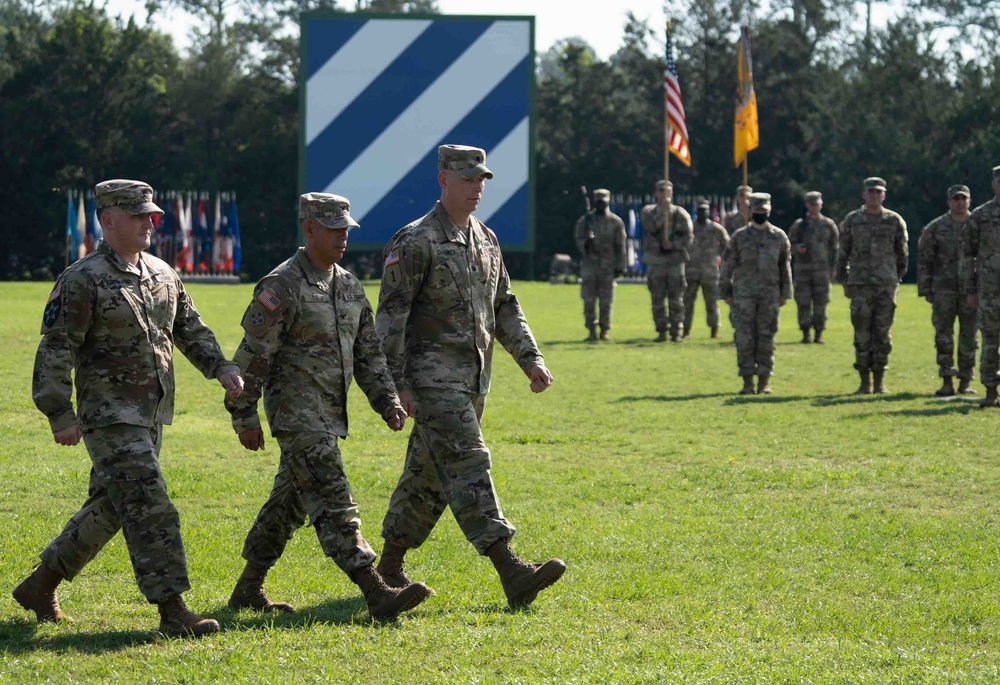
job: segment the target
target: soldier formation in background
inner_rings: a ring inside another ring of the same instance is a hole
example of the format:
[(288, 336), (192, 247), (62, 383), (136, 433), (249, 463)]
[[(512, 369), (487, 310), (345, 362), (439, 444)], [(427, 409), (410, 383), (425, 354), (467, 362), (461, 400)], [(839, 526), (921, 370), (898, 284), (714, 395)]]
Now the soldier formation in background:
[[(607, 189), (597, 189), (593, 195), (593, 208), (577, 220), (575, 231), (575, 241), (581, 256), (581, 296), (583, 300), (584, 319), (589, 341), (599, 340), (597, 330), (599, 325), (601, 340), (608, 340), (616, 285), (615, 279), (625, 273), (627, 266), (626, 235), (623, 221), (609, 209), (611, 195)], [(596, 302), (599, 298), (599, 319), (596, 310)]]
[[(934, 339), (942, 385), (936, 392), (937, 396), (951, 396), (956, 394), (953, 379), (956, 375), (959, 379), (958, 394), (975, 393), (971, 386), (974, 370), (977, 347), (976, 309), (963, 292), (960, 276), (960, 263), (963, 245), (962, 240), (970, 215), (970, 191), (966, 185), (950, 186), (947, 194), (949, 211), (927, 224), (922, 231), (919, 238), (917, 287), (919, 296), (924, 297), (932, 306), (932, 322), (935, 332)], [(957, 319), (959, 328), (957, 363), (956, 369), (954, 325)]]
[(698, 199), (696, 208), (697, 218), (693, 225), (693, 240), (688, 250), (688, 257), (685, 269), (685, 278), (687, 285), (683, 295), (684, 315), (683, 329), (685, 338), (690, 336), (698, 293), (701, 290), (706, 311), (706, 323), (710, 331), (711, 338), (718, 338), (720, 319), (718, 302), (719, 298), (719, 279), (721, 262), (730, 242), (730, 236), (724, 227), (709, 218), (710, 205), (707, 199)]
[[(644, 237), (643, 248), (647, 285), (651, 297), (652, 315), (657, 334), (656, 342), (664, 342), (667, 338), (668, 321), (671, 342), (680, 342), (685, 333), (684, 318), (685, 266), (692, 237), (692, 222), (689, 214), (683, 207), (672, 205), (673, 187), (669, 181), (661, 180), (655, 184), (655, 203), (642, 207), (640, 214)], [(666, 298), (669, 303), (669, 316), (664, 304)]]
[[(798, 323), (803, 335), (802, 342), (824, 344), (822, 335), (826, 325), (828, 304), (830, 300), (832, 281), (835, 275), (838, 254), (839, 232), (836, 224), (821, 213), (823, 204), (821, 192), (811, 191), (804, 196), (806, 216), (794, 222), (787, 233), (794, 257), (793, 264), (794, 297), (797, 305)], [(814, 338), (810, 338), (810, 332), (814, 330)]]
[[(752, 193), (750, 199), (751, 223), (734, 233), (723, 259), (720, 277), (720, 289), (723, 298), (731, 308), (731, 319), (735, 328), (738, 371), (744, 382), (740, 394), (768, 394), (772, 392), (769, 382), (774, 366), (774, 337), (778, 329), (780, 309), (791, 296), (790, 245), (785, 233), (769, 222), (771, 207), (769, 193)], [(757, 376), (757, 387), (753, 386)]]

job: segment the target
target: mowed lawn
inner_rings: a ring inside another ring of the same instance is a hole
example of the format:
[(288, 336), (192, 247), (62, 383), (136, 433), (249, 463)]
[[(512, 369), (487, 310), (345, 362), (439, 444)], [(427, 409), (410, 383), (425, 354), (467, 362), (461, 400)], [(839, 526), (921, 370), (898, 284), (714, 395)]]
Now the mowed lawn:
[[(537, 396), (504, 351), (498, 350), (484, 430), (493, 452), (493, 475), (507, 516), (519, 529), (514, 546), (527, 560), (562, 557), (568, 573), (526, 612), (510, 613), (491, 563), (477, 556), (447, 512), (427, 544), (408, 556), (410, 574), (437, 589), (437, 596), (391, 625), (371, 624), (359, 592), (320, 550), (312, 529), (301, 529), (267, 581), (271, 597), (295, 604), (297, 613), (272, 619), (229, 611), (225, 603), (240, 571), (242, 539), (269, 490), (279, 454), (272, 439), (263, 453), (243, 451), (230, 427), (220, 388), (178, 357), (177, 416), (166, 432), (161, 464), (181, 515), (193, 589), (186, 597), (193, 608), (218, 618), (224, 632), (201, 640), (166, 639), (155, 632), (159, 617), (138, 593), (120, 535), (73, 583), (60, 586), (61, 604), (75, 624), (37, 626), (9, 594), (86, 496), (89, 461), (83, 446), (59, 448), (30, 399), (31, 368), (49, 284), (0, 284), (0, 591), (0, 682), (575, 683), (991, 683), (1000, 679), (1000, 470), (997, 440), (1000, 412), (978, 410), (976, 398), (938, 399), (930, 308), (909, 285), (900, 290), (887, 397), (857, 397), (847, 302), (835, 288), (827, 346), (800, 345), (793, 302), (783, 309), (772, 397), (741, 397), (728, 322), (720, 340), (709, 340), (700, 301), (691, 340), (683, 345), (655, 344), (645, 286), (619, 286), (611, 343), (587, 344), (577, 287), (517, 282), (516, 289), (557, 382)], [(403, 462), (407, 433), (390, 433), (354, 387), (351, 396), (351, 437), (341, 444), (367, 538), (381, 550), (381, 520)], [(229, 355), (234, 351), (251, 286), (191, 285), (190, 292)]]

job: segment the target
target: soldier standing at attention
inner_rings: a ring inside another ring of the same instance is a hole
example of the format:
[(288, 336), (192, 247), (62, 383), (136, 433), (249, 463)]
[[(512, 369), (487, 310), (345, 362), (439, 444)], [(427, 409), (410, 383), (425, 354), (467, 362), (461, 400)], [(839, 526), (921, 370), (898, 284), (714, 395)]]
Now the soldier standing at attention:
[(845, 294), (851, 301), (851, 320), (854, 328), (855, 366), (859, 373), (861, 384), (855, 394), (889, 393), (883, 379), (892, 347), (891, 328), (894, 316), (898, 286), (908, 267), (908, 240), (906, 224), (900, 215), (883, 207), (886, 191), (886, 182), (876, 176), (864, 180), (863, 206), (849, 213), (842, 222), (841, 247), (838, 258), (838, 281), (843, 284)]
[(693, 320), (695, 302), (700, 288), (702, 292), (706, 311), (707, 324), (711, 331), (711, 338), (717, 338), (719, 330), (719, 272), (721, 260), (730, 241), (730, 237), (724, 227), (709, 218), (709, 202), (705, 199), (699, 199), (697, 203), (697, 218), (693, 226), (693, 242), (688, 251), (688, 259), (685, 270), (687, 285), (684, 295), (684, 336), (689, 336)]
[(723, 225), (731, 237), (736, 230), (748, 224), (749, 211), (749, 196), (753, 193), (753, 189), (749, 186), (741, 185), (736, 187), (736, 199), (738, 212), (729, 214), (724, 220)]
[(818, 344), (826, 344), (821, 335), (826, 326), (828, 304), (830, 300), (831, 282), (835, 274), (838, 252), (839, 230), (834, 221), (821, 214), (823, 204), (821, 192), (812, 191), (805, 194), (806, 216), (795, 221), (789, 230), (789, 240), (792, 247), (793, 263), (794, 296), (798, 312), (798, 324), (803, 334), (802, 343), (810, 343), (810, 328), (814, 329), (815, 335), (812, 341)]
[(980, 407), (1000, 407), (1000, 397), (997, 390), (1000, 366), (1000, 165), (992, 168), (992, 186), (996, 197), (976, 208), (972, 213), (964, 234), (963, 246), (964, 267), (961, 271), (964, 291), (970, 304), (977, 308), (977, 324), (982, 333), (982, 350), (980, 360), (980, 380), (986, 388), (986, 395)]
[(441, 189), (440, 200), (428, 214), (398, 231), (385, 248), (383, 273), (376, 324), (404, 408), (414, 419), (404, 469), (389, 503), (382, 534), (386, 541), (378, 570), (390, 585), (401, 587), (410, 583), (403, 569), (405, 552), (423, 543), (448, 505), (464, 534), (479, 554), (488, 556), (497, 570), (510, 607), (526, 606), (564, 574), (565, 564), (556, 558), (539, 565), (523, 562), (509, 546), (516, 529), (504, 518), (490, 473), (491, 456), (482, 436), (481, 423), (490, 382), (494, 342), (500, 342), (528, 377), (532, 392), (543, 392), (553, 381), (510, 285), (496, 235), (472, 215), (481, 200), (486, 179), (492, 178), (483, 149), (446, 144), (438, 149), (438, 182)]
[[(966, 185), (953, 185), (948, 190), (949, 212), (933, 220), (922, 230), (919, 240), (918, 265), (918, 295), (924, 297), (932, 306), (932, 321), (935, 331), (935, 343), (939, 373), (943, 380), (942, 386), (934, 394), (940, 397), (956, 395), (953, 378), (956, 374), (959, 379), (958, 393), (976, 394), (970, 385), (974, 370), (977, 345), (976, 310), (962, 293), (959, 270), (962, 251), (962, 237), (970, 215), (970, 191)], [(953, 365), (955, 343), (954, 326), (956, 318), (959, 324), (958, 366), (957, 373)]]
[[(96, 184), (95, 206), (105, 237), (94, 252), (67, 268), (58, 279), (45, 308), (33, 377), (33, 401), (49, 420), (55, 442), (70, 447), (84, 441), (92, 462), (88, 496), (83, 506), (41, 554), (41, 564), (12, 592), (16, 601), (42, 621), (64, 620), (55, 591), (62, 579), (72, 580), (121, 529), (141, 593), (159, 609), (161, 633), (178, 636), (199, 635), (219, 631), (219, 623), (189, 611), (180, 595), (190, 588), (178, 513), (169, 497), (159, 464), (163, 425), (172, 422), (174, 401), (173, 349), (175, 344), (206, 378), (217, 378), (230, 395), (238, 395), (244, 387), (236, 366), (225, 360), (214, 335), (202, 321), (180, 279), (168, 264), (146, 253), (153, 228), (152, 215), (164, 213), (152, 200), (153, 189), (142, 181), (112, 180)], [(72, 406), (73, 373), (75, 377), (77, 410)]]
[(720, 281), (722, 296), (731, 308), (734, 327), (739, 373), (744, 383), (739, 395), (754, 394), (753, 376), (758, 375), (757, 394), (771, 394), (769, 379), (773, 372), (774, 358), (774, 337), (778, 329), (780, 309), (791, 296), (790, 247), (788, 239), (783, 231), (769, 223), (770, 195), (765, 193), (753, 193), (750, 197), (751, 223), (733, 234), (729, 247), (723, 259)]
[[(593, 194), (594, 208), (578, 220), (575, 227), (575, 240), (581, 255), (581, 295), (584, 302), (585, 325), (589, 332), (588, 341), (598, 340), (596, 329), (599, 323), (601, 340), (608, 340), (616, 284), (614, 280), (626, 271), (626, 235), (623, 221), (609, 210), (610, 192), (605, 189), (596, 189)], [(600, 299), (600, 318), (595, 314), (596, 299)]]
[(423, 602), (433, 592), (420, 582), (399, 590), (386, 585), (373, 566), (376, 555), (360, 533), (360, 518), (345, 471), (337, 439), (348, 436), (347, 391), (354, 377), (374, 409), (392, 430), (401, 430), (407, 416), (399, 402), (374, 325), (372, 309), (358, 280), (337, 264), (346, 252), (349, 231), (359, 226), (351, 217), (348, 199), (327, 193), (306, 193), (299, 198), (299, 218), (306, 246), (259, 281), (242, 322), (245, 334), (234, 358), (246, 378), (246, 389), (240, 398), (226, 401), (242, 446), (250, 450), (263, 449), (265, 442), (256, 404), (262, 395), (270, 429), (282, 450), (273, 488), (245, 540), (242, 555), (247, 563), (229, 601), (230, 608), (291, 612), (290, 604), (272, 602), (263, 591), (264, 578), (281, 556), (288, 541), (308, 517), (323, 550), (361, 589), (373, 619), (389, 620)]
[(672, 205), (673, 186), (669, 181), (659, 180), (655, 186), (656, 203), (644, 206), (641, 210), (640, 216), (643, 232), (643, 260), (646, 265), (647, 286), (651, 296), (653, 318), (657, 334), (656, 342), (665, 342), (668, 320), (667, 311), (664, 306), (665, 298), (669, 300), (670, 341), (679, 343), (687, 330), (683, 328), (684, 314), (685, 268), (688, 247), (692, 239), (692, 224), (690, 214), (681, 207)]

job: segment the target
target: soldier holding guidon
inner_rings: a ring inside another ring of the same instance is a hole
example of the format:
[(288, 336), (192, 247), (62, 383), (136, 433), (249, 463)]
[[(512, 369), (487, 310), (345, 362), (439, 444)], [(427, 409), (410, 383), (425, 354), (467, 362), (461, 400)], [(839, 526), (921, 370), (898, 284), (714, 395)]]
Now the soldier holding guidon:
[(643, 232), (643, 260), (646, 266), (647, 286), (651, 296), (652, 313), (657, 334), (656, 342), (665, 342), (667, 333), (668, 313), (664, 305), (665, 298), (669, 301), (669, 316), (670, 338), (671, 342), (680, 342), (686, 331), (683, 326), (684, 316), (685, 266), (688, 254), (687, 250), (692, 240), (692, 224), (690, 215), (684, 208), (672, 205), (673, 186), (669, 181), (659, 180), (655, 186), (656, 203), (644, 206), (641, 210), (640, 216)]
[[(600, 340), (608, 340), (616, 285), (615, 279), (623, 274), (627, 268), (626, 237), (623, 220), (609, 210), (610, 190), (596, 189), (593, 195), (593, 209), (578, 219), (575, 228), (575, 240), (581, 256), (581, 294), (584, 304), (585, 325), (589, 333), (587, 340), (594, 341), (598, 339), (596, 328), (600, 326)], [(597, 299), (601, 301), (599, 319), (596, 313)]]

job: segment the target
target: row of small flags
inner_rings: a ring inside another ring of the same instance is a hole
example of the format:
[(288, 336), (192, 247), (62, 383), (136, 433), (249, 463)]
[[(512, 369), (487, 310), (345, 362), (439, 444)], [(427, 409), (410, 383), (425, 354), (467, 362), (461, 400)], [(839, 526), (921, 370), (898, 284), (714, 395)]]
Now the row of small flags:
[[(642, 231), (640, 215), (642, 206), (656, 202), (653, 196), (636, 196), (628, 194), (613, 194), (609, 209), (620, 217), (625, 224), (627, 237), (626, 246), (629, 275), (640, 276), (645, 273), (645, 265), (642, 258)], [(696, 216), (698, 199), (705, 196), (710, 202), (709, 216), (711, 220), (721, 224), (730, 215), (739, 212), (734, 198), (715, 195), (708, 196), (678, 195), (673, 198), (674, 205), (687, 209), (694, 220)]]
[[(179, 273), (194, 274), (238, 274), (241, 265), (242, 255), (236, 196), (231, 192), (212, 193), (201, 191), (159, 191), (154, 194), (154, 202), (164, 210), (164, 215), (153, 215), (154, 231), (148, 252), (172, 265)], [(104, 236), (95, 211), (93, 191), (68, 191), (67, 196), (66, 255), (67, 265), (93, 251)]]

